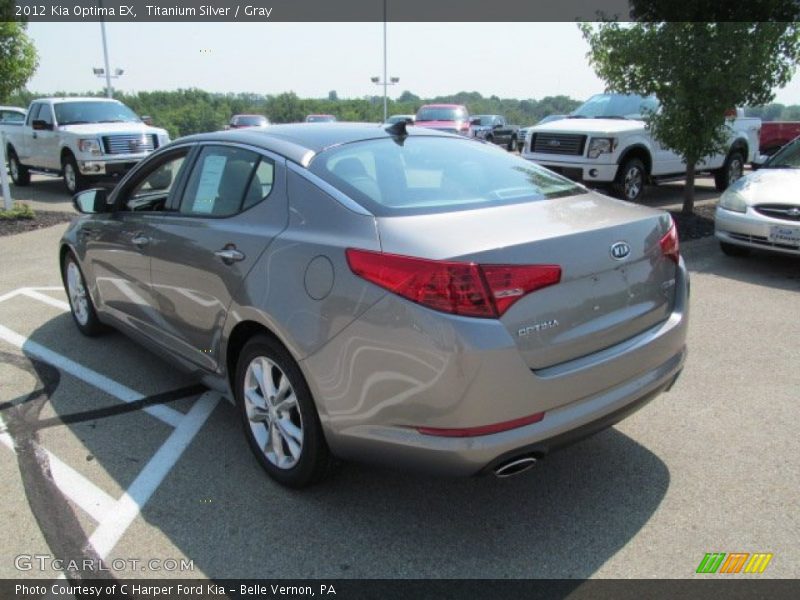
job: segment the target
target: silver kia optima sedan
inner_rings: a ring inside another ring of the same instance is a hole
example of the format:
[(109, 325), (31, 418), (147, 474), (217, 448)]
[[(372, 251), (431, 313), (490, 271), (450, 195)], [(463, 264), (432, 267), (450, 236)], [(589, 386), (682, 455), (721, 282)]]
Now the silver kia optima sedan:
[(759, 170), (736, 181), (721, 196), (715, 215), (715, 234), (724, 253), (731, 256), (745, 256), (753, 249), (764, 250), (800, 256), (800, 156), (800, 138), (796, 138), (770, 157)]
[(60, 261), (75, 323), (88, 336), (111, 325), (184, 367), (237, 404), (251, 449), (269, 475), (284, 485), (300, 487), (324, 477), (335, 458), (368, 461), (450, 475), (492, 472), (502, 477), (525, 470), (553, 449), (615, 423), (672, 385), (684, 364), (688, 306), (687, 272), (679, 253), (675, 227), (667, 213), (605, 197), (491, 145), (402, 123), (391, 126), (346, 124), (294, 125), (206, 134), (180, 139), (154, 153), (130, 172), (111, 193), (91, 189), (74, 197), (82, 216), (71, 225), (61, 241)]

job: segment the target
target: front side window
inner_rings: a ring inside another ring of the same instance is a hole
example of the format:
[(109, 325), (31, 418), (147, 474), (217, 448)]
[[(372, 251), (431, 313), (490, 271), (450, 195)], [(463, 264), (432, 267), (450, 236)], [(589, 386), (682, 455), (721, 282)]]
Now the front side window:
[(38, 120), (44, 121), (48, 125), (52, 125), (53, 121), (50, 106), (43, 103), (40, 109), (36, 118)]
[(352, 143), (329, 149), (317, 155), (309, 167), (312, 172), (339, 189), (377, 216), (436, 213), (511, 204), (586, 193), (585, 189), (562, 177), (530, 162), (487, 145), (456, 138), (413, 136), (401, 141), (389, 138)]
[(274, 169), (273, 163), (253, 152), (239, 148), (220, 146), (207, 146), (202, 149), (189, 178), (180, 208), (181, 213), (190, 215), (224, 217), (233, 215), (260, 202), (268, 195), (272, 188)]
[(131, 211), (157, 211), (164, 210), (171, 191), (178, 179), (180, 171), (188, 154), (189, 149), (183, 149), (147, 171), (137, 178), (126, 197), (125, 208)]
[(76, 101), (74, 102), (63, 102), (54, 104), (56, 120), (61, 125), (93, 123), (141, 122), (139, 118), (130, 108), (121, 103), (112, 101)]

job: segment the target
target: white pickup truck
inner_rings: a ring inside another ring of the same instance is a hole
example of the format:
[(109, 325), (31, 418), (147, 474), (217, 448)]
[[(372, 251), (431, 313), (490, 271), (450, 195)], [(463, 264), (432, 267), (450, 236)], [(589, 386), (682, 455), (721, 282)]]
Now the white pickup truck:
[(88, 186), (93, 178), (121, 176), (155, 149), (169, 142), (166, 130), (145, 125), (130, 108), (113, 99), (68, 97), (39, 99), (32, 102), (23, 123), (4, 123), (0, 125), (6, 145), (5, 150), (12, 179), (17, 186), (29, 185), (31, 171), (63, 176), (66, 189), (73, 194)]
[[(530, 128), (526, 135), (522, 156), (572, 179), (591, 185), (610, 185), (615, 194), (634, 203), (642, 198), (645, 184), (684, 178), (686, 166), (679, 155), (661, 146), (652, 136), (644, 120), (646, 113), (660, 109), (656, 98), (617, 94), (599, 94), (592, 97), (566, 118)], [(697, 172), (712, 172), (716, 187), (720, 192), (742, 175), (745, 164), (755, 162), (759, 154), (759, 141), (760, 119), (737, 116), (728, 119), (729, 139), (726, 152), (707, 157), (696, 166)]]

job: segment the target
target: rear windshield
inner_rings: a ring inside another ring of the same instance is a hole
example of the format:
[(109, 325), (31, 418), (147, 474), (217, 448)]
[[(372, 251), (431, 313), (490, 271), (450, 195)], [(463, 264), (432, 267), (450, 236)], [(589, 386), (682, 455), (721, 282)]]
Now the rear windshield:
[(139, 118), (129, 107), (117, 102), (110, 102), (99, 101), (95, 102), (67, 102), (54, 104), (55, 116), (59, 125), (90, 123), (133, 122), (140, 122)]
[(312, 123), (321, 122), (335, 122), (336, 118), (331, 115), (310, 115), (306, 117), (306, 122)]
[(416, 121), (449, 121), (466, 120), (467, 114), (463, 108), (441, 107), (421, 107), (416, 115)]
[(800, 168), (800, 137), (799, 137), (784, 146), (777, 152), (769, 158), (763, 166), (765, 168), (791, 168), (795, 169)]
[(312, 172), (340, 190), (377, 216), (439, 213), (527, 202), (586, 193), (584, 188), (561, 176), (493, 146), (457, 137), (412, 136), (403, 140), (388, 138), (346, 144), (325, 151), (315, 157), (309, 167)]
[(239, 116), (234, 119), (236, 125), (241, 126), (259, 126), (268, 124), (268, 120), (264, 116), (254, 115), (249, 115), (245, 116)]

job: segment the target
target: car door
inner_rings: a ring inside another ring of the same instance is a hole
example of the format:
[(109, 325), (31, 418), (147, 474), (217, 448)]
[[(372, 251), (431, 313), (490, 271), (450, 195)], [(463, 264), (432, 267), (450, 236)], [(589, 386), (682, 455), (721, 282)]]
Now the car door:
[(174, 210), (162, 214), (158, 224), (158, 241), (151, 246), (153, 294), (160, 314), (166, 322), (163, 332), (165, 344), (177, 355), (209, 371), (218, 370), (220, 337), (233, 296), (260, 256), (272, 240), (286, 225), (288, 216), (283, 158), (236, 144), (209, 143), (201, 147), (196, 157), (181, 197)]
[(40, 108), (35, 118), (36, 121), (44, 122), (44, 129), (31, 129), (28, 150), (30, 157), (28, 164), (42, 168), (55, 170), (60, 169), (59, 135), (55, 130), (55, 123), (51, 105), (47, 103), (41, 103)]
[(171, 194), (176, 193), (191, 146), (183, 146), (162, 155), (144, 164), (131, 175), (112, 196), (113, 212), (99, 216), (81, 229), (81, 240), (103, 310), (139, 333), (155, 339), (161, 338), (161, 331), (169, 325), (159, 314), (151, 289), (150, 254), (153, 243), (157, 239), (155, 226), (166, 208)]

